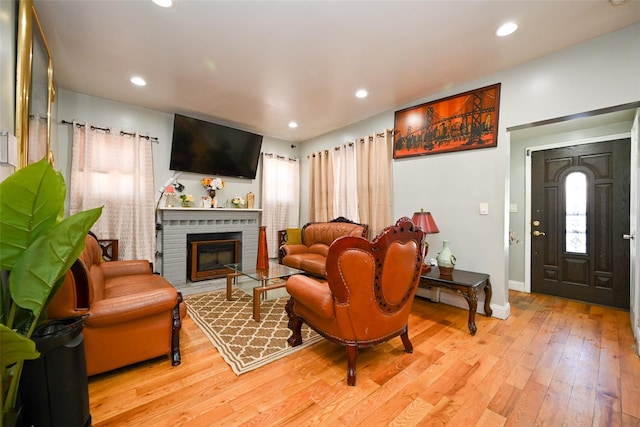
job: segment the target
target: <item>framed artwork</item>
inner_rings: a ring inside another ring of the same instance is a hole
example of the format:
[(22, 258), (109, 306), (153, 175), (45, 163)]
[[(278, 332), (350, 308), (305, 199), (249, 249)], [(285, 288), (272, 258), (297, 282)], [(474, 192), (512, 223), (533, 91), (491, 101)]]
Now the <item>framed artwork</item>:
[(481, 88), (401, 110), (395, 112), (393, 159), (493, 147), (497, 146), (497, 136), (499, 109), (500, 83)]

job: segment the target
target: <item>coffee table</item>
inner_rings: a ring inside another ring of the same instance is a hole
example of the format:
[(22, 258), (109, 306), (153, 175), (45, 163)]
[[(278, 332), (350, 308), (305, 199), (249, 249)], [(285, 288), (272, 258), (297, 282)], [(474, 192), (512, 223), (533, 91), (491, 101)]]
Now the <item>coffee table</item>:
[[(226, 300), (232, 301), (232, 287), (234, 286), (253, 297), (253, 319), (260, 322), (260, 302), (268, 299), (267, 292), (271, 290), (282, 288), (286, 286), (286, 280), (282, 280), (277, 283), (268, 284), (269, 280), (276, 279), (285, 279), (292, 275), (303, 273), (303, 271), (270, 261), (268, 270), (256, 270), (255, 264), (243, 266), (243, 263), (233, 264), (226, 264), (224, 266), (234, 271), (227, 275), (226, 292)], [(251, 281), (238, 282), (238, 278), (242, 276), (249, 277)]]

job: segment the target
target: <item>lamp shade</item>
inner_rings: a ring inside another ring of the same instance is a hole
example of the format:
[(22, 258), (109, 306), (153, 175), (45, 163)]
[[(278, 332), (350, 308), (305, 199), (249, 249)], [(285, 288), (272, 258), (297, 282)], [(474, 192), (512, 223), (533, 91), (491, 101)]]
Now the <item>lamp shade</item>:
[(439, 230), (430, 212), (425, 212), (423, 208), (422, 210), (413, 214), (412, 221), (415, 225), (419, 226), (426, 234), (432, 234), (439, 233)]

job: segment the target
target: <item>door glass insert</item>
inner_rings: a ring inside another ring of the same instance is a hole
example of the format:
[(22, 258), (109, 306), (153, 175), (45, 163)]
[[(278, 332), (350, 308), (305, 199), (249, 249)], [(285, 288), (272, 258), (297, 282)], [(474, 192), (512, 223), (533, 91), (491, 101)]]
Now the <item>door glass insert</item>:
[(566, 177), (565, 186), (565, 198), (566, 202), (565, 209), (565, 248), (567, 252), (579, 253), (586, 254), (587, 224), (587, 178), (585, 174), (581, 172), (572, 172)]

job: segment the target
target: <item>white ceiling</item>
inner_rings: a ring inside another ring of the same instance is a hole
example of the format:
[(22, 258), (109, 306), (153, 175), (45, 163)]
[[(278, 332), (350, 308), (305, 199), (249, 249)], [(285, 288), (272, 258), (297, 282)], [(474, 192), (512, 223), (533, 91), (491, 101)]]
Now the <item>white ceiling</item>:
[[(34, 0), (54, 61), (57, 87), (165, 112), (184, 114), (291, 141), (302, 141), (386, 111), (398, 109), (441, 91), (640, 22), (640, 0), (613, 6), (607, 0), (583, 1), (217, 1), (178, 0), (175, 8), (161, 9), (148, 0), (62, 0), (56, 1)], [(514, 35), (502, 39), (493, 35), (496, 28), (506, 20), (515, 20), (521, 27)], [(128, 80), (136, 74), (146, 78), (146, 87), (134, 87)], [(366, 99), (357, 99), (353, 94), (362, 87), (370, 91)], [(298, 121), (298, 129), (289, 129), (289, 121)]]

